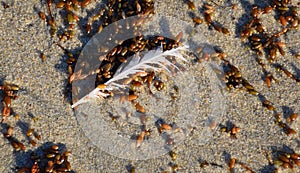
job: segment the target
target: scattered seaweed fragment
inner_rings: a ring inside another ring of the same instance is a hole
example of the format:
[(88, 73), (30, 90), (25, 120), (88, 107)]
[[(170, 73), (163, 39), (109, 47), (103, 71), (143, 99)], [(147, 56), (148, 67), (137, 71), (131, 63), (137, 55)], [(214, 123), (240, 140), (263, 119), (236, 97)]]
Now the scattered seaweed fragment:
[(11, 102), (12, 98), (13, 100), (18, 98), (17, 93), (19, 91), (19, 87), (17, 85), (9, 84), (5, 82), (4, 84), (0, 86), (0, 90), (4, 91), (3, 92), (3, 97), (2, 104), (3, 102), (2, 119), (1, 124), (7, 128), (2, 132), (4, 136), (11, 144), (13, 148), (17, 151), (26, 149), (25, 145), (16, 138), (13, 135), (13, 130), (14, 128), (10, 125), (7, 122), (8, 117), (12, 114)]
[[(12, 84), (9, 84), (5, 82), (4, 84), (0, 86), (0, 90), (4, 91), (3, 92), (3, 101), (2, 99), (3, 106), (2, 115), (2, 119), (1, 123), (3, 128), (3, 135), (10, 143), (14, 149), (15, 151), (26, 150), (26, 148), (25, 144), (16, 138), (13, 133), (14, 129), (14, 125), (10, 124), (9, 120), (8, 119), (10, 115), (14, 115), (16, 120), (17, 120), (16, 126), (18, 126), (22, 129), (26, 128), (27, 124), (19, 120), (19, 115), (12, 111), (11, 104), (11, 100), (17, 99), (18, 98), (17, 94), (20, 89), (20, 87), (16, 85)], [(37, 146), (37, 142), (30, 136), (34, 136), (35, 139), (40, 140), (41, 136), (33, 129), (28, 129), (26, 136), (32, 146)]]
[[(38, 14), (41, 19), (46, 22), (49, 27), (49, 32), (52, 37), (55, 44), (62, 48), (65, 54), (69, 58), (65, 61), (68, 65), (69, 81), (65, 90), (65, 95), (66, 97), (70, 96), (71, 90), (71, 84), (75, 78), (75, 74), (73, 74), (75, 67), (79, 54), (74, 53), (75, 49), (69, 50), (65, 48), (65, 42), (70, 41), (74, 38), (76, 29), (80, 30), (84, 27), (81, 34), (85, 37), (92, 36), (97, 33), (102, 31), (102, 29), (110, 24), (119, 20), (124, 19), (131, 16), (141, 15), (146, 16), (150, 16), (155, 13), (154, 10), (154, 1), (150, 0), (136, 0), (124, 1), (126, 0), (118, 1), (110, 0), (100, 5), (93, 1), (89, 0), (77, 1), (79, 0), (58, 0), (60, 1), (44, 0), (47, 8), (47, 12), (39, 11), (38, 10)], [(88, 7), (87, 11), (91, 10), (92, 13), (87, 16), (82, 16), (79, 12), (79, 10), (84, 10)], [(57, 21), (56, 14), (60, 14), (63, 21)], [(86, 27), (81, 25), (86, 22)], [(54, 38), (57, 36), (58, 40)], [(78, 49), (81, 50), (82, 46)], [(60, 22), (62, 24), (59, 26)]]
[(227, 60), (223, 58), (221, 59), (224, 61), (225, 79), (226, 86), (230, 89), (238, 89), (243, 88), (250, 94), (251, 94), (258, 97), (259, 93), (254, 87), (254, 86), (249, 83), (247, 79), (243, 78), (241, 73), (239, 69), (235, 66), (233, 65)]
[(260, 100), (263, 107), (270, 111), (273, 111), (273, 115), (275, 119), (275, 123), (288, 135), (291, 135), (296, 134), (296, 131), (290, 127), (287, 123), (282, 121), (281, 115), (277, 112), (276, 108), (273, 103), (266, 98), (263, 94), (258, 92), (254, 87), (254, 86), (249, 83), (245, 78), (243, 78), (241, 73), (238, 68), (233, 65), (227, 60), (224, 58), (226, 58), (226, 54), (220, 50), (216, 50), (217, 52), (216, 56), (225, 62), (224, 63), (225, 81), (226, 85), (228, 89), (245, 89), (248, 93), (258, 97), (259, 101)]
[(217, 22), (212, 20), (212, 15), (215, 9), (213, 6), (207, 3), (206, 2), (203, 6), (204, 10), (204, 16), (205, 22), (206, 22), (208, 26), (212, 26), (215, 30), (222, 33), (226, 35), (230, 35), (230, 33), (228, 29), (224, 27), (220, 24)]
[(4, 137), (9, 141), (11, 145), (14, 149), (15, 151), (19, 151), (22, 150), (22, 151), (26, 150), (26, 146), (16, 138), (13, 135), (13, 127), (9, 125), (6, 124), (7, 128), (5, 132), (3, 132)]
[(211, 166), (216, 167), (223, 168), (223, 166), (219, 164), (213, 162), (209, 162), (205, 160), (200, 159), (198, 160), (200, 164), (201, 169), (202, 168), (206, 168), (207, 166)]
[(223, 132), (227, 133), (230, 137), (230, 138), (235, 139), (237, 139), (237, 135), (241, 130), (240, 128), (235, 125), (231, 123), (226, 123), (228, 124), (227, 126), (223, 125), (220, 125), (220, 131)]
[[(78, 27), (81, 19), (85, 19), (83, 17), (78, 15), (78, 10), (82, 10), (86, 8), (94, 2), (90, 0), (79, 1), (77, 0), (62, 0), (58, 1), (46, 0), (47, 10), (47, 16), (44, 12), (40, 11), (39, 15), (41, 19), (47, 22), (48, 26), (50, 26), (50, 34), (53, 38), (56, 34), (59, 39), (59, 41), (63, 42), (69, 40), (73, 38), (75, 34), (74, 28)], [(93, 26), (96, 26), (95, 32), (101, 32), (103, 28), (116, 21), (124, 18), (141, 14), (145, 15), (154, 14), (154, 2), (151, 0), (143, 0), (117, 1), (109, 0), (105, 5), (106, 8), (102, 8), (95, 10), (96, 14), (90, 17), (89, 18), (85, 28), (86, 34), (94, 35), (95, 34)], [(62, 15), (63, 21), (63, 26), (58, 26), (55, 18), (52, 11), (54, 8)]]
[(291, 149), (291, 148), (284, 145), (283, 148), (277, 149), (277, 146), (276, 149), (272, 149), (272, 152), (268, 152), (267, 155), (269, 161), (269, 165), (275, 166), (274, 167), (277, 172), (281, 170), (279, 169), (290, 169), (294, 171), (295, 171), (295, 167), (300, 167), (300, 154)]
[(286, 120), (288, 123), (292, 123), (297, 120), (298, 114), (299, 113), (294, 113), (292, 114), (286, 118)]
[(189, 8), (191, 11), (189, 14), (193, 21), (195, 25), (195, 27), (200, 24), (202, 24), (205, 20), (205, 22), (208, 26), (213, 28), (214, 29), (218, 32), (222, 33), (226, 35), (230, 35), (230, 33), (228, 29), (223, 26), (218, 22), (213, 20), (212, 17), (212, 15), (215, 11), (215, 7), (212, 5), (208, 3), (204, 3), (202, 7), (203, 14), (204, 20), (200, 17), (194, 12), (196, 7), (192, 1), (186, 0), (188, 1), (184, 1), (189, 7)]
[(248, 166), (244, 163), (236, 159), (232, 158), (231, 158), (229, 163), (229, 167), (231, 172), (234, 172), (233, 169), (235, 165), (240, 165), (246, 172), (255, 173), (255, 171), (254, 171)]
[(3, 92), (3, 98), (2, 103), (3, 101), (2, 119), (1, 122), (6, 122), (6, 119), (10, 116), (12, 111), (11, 108), (11, 100), (13, 100), (17, 99), (17, 92), (19, 91), (19, 87), (16, 85), (5, 83), (4, 84), (0, 86), (0, 90), (4, 91)]
[[(18, 173), (41, 173), (62, 172), (71, 172), (71, 167), (70, 163), (67, 158), (71, 155), (70, 151), (64, 150), (59, 148), (58, 145), (53, 145), (44, 150), (43, 156), (39, 156), (34, 153), (31, 153), (31, 160), (33, 164), (29, 167), (23, 167), (17, 170)], [(15, 99), (18, 98), (17, 93), (20, 89), (20, 87), (16, 85), (7, 83), (6, 82), (0, 86), (0, 90), (2, 91), (3, 103), (3, 107), (2, 116), (3, 116), (2, 120), (1, 125), (4, 129), (2, 131), (3, 135), (10, 143), (14, 149), (14, 151), (22, 151), (26, 152), (26, 148), (27, 148), (26, 144), (17, 139), (14, 134), (14, 127), (9, 124), (8, 119), (11, 114), (11, 103), (11, 99)], [(19, 115), (14, 113), (17, 121), (16, 125), (21, 127), (21, 129), (26, 131), (25, 134), (29, 142), (29, 144), (36, 148), (37, 142), (33, 138), (33, 137), (37, 140), (41, 140), (41, 135), (37, 133), (35, 129), (28, 126), (28, 124), (19, 120)], [(10, 111), (4, 111), (5, 109)], [(32, 152), (30, 149), (28, 152)], [(27, 128), (27, 130), (24, 129)]]
[(30, 151), (30, 159), (32, 163), (33, 164), (29, 167), (23, 167), (19, 168), (17, 172), (20, 173), (42, 173), (63, 172), (72, 172), (71, 167), (71, 163), (67, 159), (71, 156), (71, 152), (65, 149), (60, 148), (58, 145), (54, 144), (50, 146), (44, 149), (43, 148), (42, 154), (37, 152), (37, 150), (35, 151)]
[[(99, 11), (93, 16), (88, 19), (88, 22), (86, 26), (86, 34), (90, 34), (93, 29), (93, 26), (95, 26), (97, 32), (101, 32), (102, 28), (103, 28), (116, 21), (127, 18), (127, 17), (139, 15), (144, 15), (146, 16), (154, 14), (154, 2), (151, 0), (136, 0), (124, 1), (126, 0), (119, 1), (115, 1), (111, 0), (106, 4), (107, 8)], [(96, 21), (101, 21), (101, 23), (97, 25), (92, 24), (98, 22)]]
[(195, 4), (193, 4), (195, 3), (189, 0), (184, 0), (184, 1), (188, 6), (190, 10), (194, 11), (196, 8)]
[[(257, 63), (261, 66), (264, 73), (267, 87), (271, 87), (271, 81), (275, 80), (272, 74), (267, 70), (265, 65), (262, 61), (261, 56), (265, 55), (269, 63), (279, 71), (285, 74), (290, 78), (299, 83), (300, 79), (299, 79), (289, 71), (277, 62), (278, 56), (277, 57), (278, 52), (281, 56), (285, 56), (285, 49), (286, 43), (282, 40), (282, 36), (286, 35), (289, 32), (298, 29), (299, 21), (297, 7), (293, 5), (291, 0), (282, 1), (276, 0), (272, 0), (271, 5), (264, 7), (260, 8), (257, 6), (253, 6), (251, 14), (252, 18), (249, 22), (245, 24), (243, 29), (241, 33), (241, 37), (242, 41), (248, 41), (245, 43), (250, 44), (251, 49), (259, 56), (256, 59)], [(274, 18), (278, 20), (281, 25), (281, 30), (272, 34), (268, 29), (263, 23), (260, 17), (263, 15), (269, 15), (273, 11), (275, 12)]]

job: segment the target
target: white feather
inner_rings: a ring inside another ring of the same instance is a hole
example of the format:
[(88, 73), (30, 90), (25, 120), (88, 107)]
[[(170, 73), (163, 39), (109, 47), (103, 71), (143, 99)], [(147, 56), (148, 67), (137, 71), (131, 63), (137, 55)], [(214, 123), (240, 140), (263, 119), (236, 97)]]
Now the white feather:
[[(122, 84), (122, 80), (130, 78), (131, 76), (140, 72), (155, 71), (160, 71), (164, 70), (170, 73), (172, 72), (167, 67), (174, 67), (179, 70), (177, 66), (168, 60), (166, 57), (172, 56), (185, 62), (187, 61), (182, 54), (184, 51), (188, 51), (188, 46), (182, 46), (169, 50), (163, 52), (162, 46), (156, 50), (152, 50), (148, 52), (141, 58), (137, 52), (134, 56), (128, 63), (123, 65), (118, 69), (113, 77), (105, 83), (107, 90), (122, 89), (126, 88), (126, 85)], [(96, 88), (88, 94), (72, 105), (72, 109), (73, 108), (79, 105), (88, 101), (89, 99), (97, 97), (103, 98), (108, 96), (109, 94), (104, 93), (98, 88)]]

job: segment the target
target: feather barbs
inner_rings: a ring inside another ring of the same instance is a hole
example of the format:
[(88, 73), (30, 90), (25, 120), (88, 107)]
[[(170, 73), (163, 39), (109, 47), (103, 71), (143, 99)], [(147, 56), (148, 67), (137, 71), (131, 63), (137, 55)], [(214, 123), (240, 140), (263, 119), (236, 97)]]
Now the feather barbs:
[(180, 71), (179, 67), (174, 63), (167, 58), (169, 57), (173, 57), (177, 60), (179, 60), (182, 62), (187, 62), (183, 55), (189, 50), (187, 46), (179, 46), (179, 47), (164, 51), (163, 50), (162, 46), (155, 50), (151, 50), (146, 53), (142, 58), (139, 53), (136, 53), (131, 60), (126, 63), (121, 65), (117, 70), (112, 78), (103, 84), (98, 85), (95, 89), (88, 94), (72, 105), (72, 109), (73, 108), (79, 105), (88, 101), (92, 98), (98, 97), (102, 98), (111, 95), (103, 91), (109, 91), (125, 89), (128, 83), (130, 83), (133, 76), (146, 75), (152, 71), (156, 72), (165, 71), (170, 74), (174, 73), (169, 68), (174, 68), (178, 71)]

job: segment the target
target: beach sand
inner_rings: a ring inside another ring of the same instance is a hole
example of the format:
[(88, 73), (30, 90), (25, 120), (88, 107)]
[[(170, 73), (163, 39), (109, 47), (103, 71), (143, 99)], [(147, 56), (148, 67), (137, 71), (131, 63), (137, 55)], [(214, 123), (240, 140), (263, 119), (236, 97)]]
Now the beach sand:
[[(0, 83), (6, 81), (20, 86), (19, 99), (12, 101), (12, 109), (21, 116), (18, 123), (12, 116), (7, 120), (14, 128), (14, 136), (28, 145), (27, 151), (15, 152), (9, 142), (4, 137), (0, 137), (0, 172), (15, 172), (15, 168), (30, 165), (30, 150), (36, 150), (37, 148), (30, 146), (23, 130), (30, 126), (36, 130), (42, 137), (38, 144), (38, 149), (44, 148), (53, 143), (58, 143), (72, 152), (72, 156), (69, 158), (74, 172), (127, 172), (128, 165), (133, 165), (136, 172), (160, 172), (164, 170), (171, 171), (170, 163), (177, 163), (182, 168), (177, 172), (228, 172), (228, 158), (235, 158), (244, 163), (256, 172), (274, 172), (274, 167), (270, 166), (265, 156), (265, 152), (289, 148), (300, 154), (300, 139), (299, 133), (288, 137), (274, 122), (273, 112), (265, 109), (258, 98), (244, 91), (223, 89), (225, 104), (225, 111), (220, 114), (219, 123), (224, 124), (229, 121), (241, 128), (241, 132), (237, 134), (237, 139), (232, 139), (225, 133), (217, 131), (208, 136), (196, 131), (203, 128), (197, 126), (195, 134), (188, 136), (173, 149), (178, 155), (174, 162), (167, 153), (145, 160), (136, 160), (120, 158), (103, 151), (93, 143), (81, 128), (82, 123), (77, 121), (76, 115), (64, 95), (64, 91), (68, 81), (66, 57), (61, 49), (53, 43), (58, 39), (50, 37), (48, 25), (38, 17), (38, 11), (46, 11), (46, 3), (37, 0), (29, 1), (14, 0), (14, 1), (3, 1), (11, 6), (5, 10), (1, 5), (0, 22)], [(214, 46), (218, 46), (228, 55), (227, 59), (240, 70), (244, 78), (248, 80), (257, 90), (273, 103), (279, 113), (286, 115), (299, 112), (300, 94), (300, 86), (294, 81), (267, 65), (268, 69), (273, 72), (278, 83), (273, 83), (271, 88), (267, 88), (262, 78), (263, 73), (260, 66), (255, 61), (254, 54), (241, 40), (239, 34), (241, 27), (249, 20), (252, 4), (265, 5), (256, 1), (214, 1), (222, 6), (217, 7), (213, 18), (230, 30), (230, 35), (225, 35), (214, 30), (210, 30), (206, 24), (196, 25), (197, 34), (203, 37), (194, 40)], [(286, 53), (285, 57), (279, 56), (278, 61), (300, 78), (300, 60), (292, 56), (291, 50), (300, 51), (300, 34), (298, 30), (289, 32), (282, 38), (286, 44)], [(180, 1), (170, 0), (164, 0), (155, 3), (155, 12), (160, 15), (171, 16), (192, 26), (194, 25), (190, 17), (188, 6)], [(191, 71), (190, 76), (204, 76), (197, 81), (199, 95), (204, 101), (207, 96), (208, 103), (200, 104), (197, 114), (200, 118), (211, 114), (209, 93), (211, 92), (211, 88), (206, 89), (211, 78), (201, 71)], [(79, 30), (73, 41), (64, 44), (69, 50), (81, 50), (89, 38)], [(277, 31), (280, 25), (274, 18), (274, 13), (263, 17), (265, 24), (270, 31)], [(208, 166), (202, 169), (198, 160), (205, 160), (222, 166)], [(87, 11), (97, 3), (93, 2), (87, 9), (77, 12), (83, 16), (89, 15)], [(290, 126), (298, 132), (300, 127), (300, 120), (298, 119)], [(203, 4), (203, 0), (194, 0), (196, 7), (200, 8)], [(53, 13), (57, 21), (61, 20), (61, 16), (54, 9)], [(246, 172), (241, 166), (237, 165), (234, 172)], [(47, 57), (44, 63), (40, 60), (40, 55), (42, 51)], [(169, 110), (161, 104), (148, 110), (160, 108)], [(207, 138), (207, 142), (199, 145), (199, 139)], [(175, 23), (171, 23), (169, 27), (181, 27)], [(188, 96), (193, 97), (194, 93), (180, 93)], [(237, 4), (236, 9), (231, 9), (231, 4)], [(197, 8), (195, 13), (202, 17)], [(184, 105), (189, 105), (189, 98)], [(187, 81), (181, 79), (178, 83)], [(39, 119), (35, 122), (32, 117)], [(295, 172), (300, 170), (297, 166)], [(289, 173), (292, 170), (284, 170)]]

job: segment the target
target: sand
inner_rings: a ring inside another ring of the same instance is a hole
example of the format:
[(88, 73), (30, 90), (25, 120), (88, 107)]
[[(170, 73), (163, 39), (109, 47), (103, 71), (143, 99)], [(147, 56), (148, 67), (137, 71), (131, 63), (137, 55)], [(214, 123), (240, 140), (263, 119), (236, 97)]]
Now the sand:
[[(0, 57), (0, 82), (6, 81), (20, 86), (19, 98), (11, 103), (13, 110), (20, 115), (22, 122), (16, 122), (12, 116), (8, 121), (14, 128), (14, 135), (28, 146), (26, 152), (15, 152), (9, 143), (3, 136), (0, 140), (0, 172), (15, 172), (15, 168), (32, 164), (29, 158), (30, 150), (36, 150), (37, 148), (30, 146), (24, 134), (24, 129), (29, 126), (35, 129), (43, 138), (38, 142), (38, 149), (50, 146), (48, 142), (59, 143), (70, 150), (72, 154), (70, 160), (73, 172), (126, 172), (129, 164), (134, 165), (136, 172), (160, 172), (164, 170), (171, 171), (170, 163), (177, 163), (181, 168), (180, 172), (228, 172), (227, 163), (230, 157), (236, 158), (245, 163), (256, 172), (274, 172), (274, 167), (268, 165), (268, 161), (265, 156), (265, 151), (272, 151), (286, 146), (300, 153), (300, 142), (299, 133), (288, 137), (275, 123), (271, 112), (263, 108), (258, 98), (251, 95), (244, 91), (233, 90), (224, 92), (225, 108), (224, 114), (220, 114), (219, 123), (224, 124), (229, 121), (241, 128), (241, 132), (237, 135), (237, 139), (232, 139), (226, 134), (218, 131), (207, 136), (200, 132), (204, 125), (198, 122), (211, 113), (210, 104), (211, 99), (210, 94), (212, 88), (206, 88), (209, 84), (211, 77), (201, 71), (188, 71), (192, 77), (200, 74), (204, 77), (198, 80), (198, 96), (209, 103), (202, 102), (198, 108), (199, 121), (195, 121), (197, 126), (195, 134), (189, 135), (173, 149), (178, 155), (174, 162), (167, 153), (144, 160), (124, 159), (103, 150), (99, 146), (95, 146), (91, 137), (86, 135), (82, 127), (83, 122), (78, 122), (76, 115), (63, 95), (68, 78), (67, 71), (66, 57), (61, 49), (53, 43), (58, 39), (50, 37), (48, 26), (37, 16), (37, 11), (46, 11), (46, 5), (37, 0), (29, 1), (14, 0), (13, 2), (5, 1), (11, 6), (5, 10), (1, 5), (0, 22)], [(273, 72), (278, 80), (278, 84), (273, 84), (271, 88), (267, 88), (262, 79), (262, 71), (255, 61), (254, 55), (239, 38), (240, 27), (246, 22), (253, 3), (264, 5), (256, 1), (217, 1), (221, 6), (217, 8), (214, 18), (230, 30), (230, 35), (226, 36), (213, 30), (209, 30), (205, 23), (195, 27), (195, 41), (220, 47), (228, 56), (228, 60), (240, 69), (242, 74), (257, 90), (274, 103), (279, 113), (290, 114), (294, 112), (299, 112), (299, 101), (300, 89), (298, 84), (281, 73), (276, 72), (274, 68), (268, 67)], [(171, 16), (191, 26), (194, 26), (189, 16), (190, 9), (180, 1), (165, 0), (156, 3), (156, 13), (165, 16)], [(300, 37), (299, 31), (291, 31), (283, 39), (287, 44), (285, 57), (280, 57), (279, 62), (298, 76), (300, 64), (299, 60), (293, 57), (290, 51), (294, 50), (298, 51), (300, 47), (299, 43)], [(80, 30), (73, 41), (65, 44), (66, 48), (80, 50), (89, 38), (83, 36)], [(267, 27), (277, 29), (279, 25), (270, 14), (263, 19)], [(221, 167), (211, 166), (200, 168), (199, 160), (206, 160), (223, 166)], [(298, 132), (300, 127), (300, 122), (298, 118), (291, 126)], [(87, 10), (92, 8), (93, 5), (78, 13), (83, 16), (87, 16)], [(46, 61), (42, 62), (39, 56), (42, 51), (47, 57)], [(194, 0), (197, 8), (202, 6), (203, 0)], [(175, 22), (167, 26), (179, 28), (183, 25)], [(234, 172), (245, 172), (241, 167), (237, 166)], [(237, 7), (233, 11), (230, 7), (230, 3), (236, 3)], [(54, 10), (54, 15), (58, 20), (62, 18)], [(207, 139), (206, 143), (200, 143), (199, 139)], [(160, 105), (154, 105), (154, 109), (164, 107)], [(189, 105), (190, 98), (182, 104)], [(39, 118), (35, 123), (32, 116)], [(190, 93), (180, 93), (189, 95), (194, 96)], [(186, 82), (182, 78), (179, 82)], [(300, 170), (296, 167), (295, 172)], [(138, 132), (134, 130), (130, 132)], [(151, 153), (147, 155), (151, 157)]]

